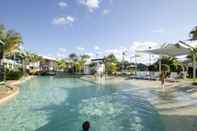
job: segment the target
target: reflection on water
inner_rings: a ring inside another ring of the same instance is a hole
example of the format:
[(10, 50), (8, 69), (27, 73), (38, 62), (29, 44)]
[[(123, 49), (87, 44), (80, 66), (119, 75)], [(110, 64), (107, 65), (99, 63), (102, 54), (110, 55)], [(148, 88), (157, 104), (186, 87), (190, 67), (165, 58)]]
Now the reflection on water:
[[(0, 107), (0, 131), (45, 131), (79, 131), (82, 122), (85, 120), (91, 121), (92, 126), (92, 130), (97, 131), (163, 131), (165, 130), (159, 115), (152, 105), (146, 100), (146, 95), (153, 95), (149, 92), (145, 92), (140, 94), (140, 92), (132, 89), (133, 88), (124, 83), (116, 84), (111, 83), (98, 85), (77, 79), (71, 78), (59, 79), (52, 77), (40, 77), (27, 82), (22, 85), (21, 92), (16, 98), (5, 105)], [(102, 88), (98, 88), (98, 86), (102, 86)]]

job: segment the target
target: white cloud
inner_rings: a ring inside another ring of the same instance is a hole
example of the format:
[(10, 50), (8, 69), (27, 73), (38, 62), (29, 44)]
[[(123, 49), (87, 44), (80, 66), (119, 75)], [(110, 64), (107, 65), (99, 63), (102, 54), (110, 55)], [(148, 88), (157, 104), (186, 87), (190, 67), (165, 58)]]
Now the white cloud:
[(111, 48), (113, 49), (108, 49), (104, 51), (104, 56), (106, 56), (110, 54), (114, 54), (118, 60), (121, 60), (122, 58), (122, 52), (126, 51), (123, 49), (125, 48)]
[[(153, 42), (140, 42), (136, 41), (135, 43), (134, 41), (128, 49), (131, 54), (131, 56), (137, 55), (141, 57), (137, 58), (139, 60), (137, 60), (138, 62), (146, 64), (149, 63), (149, 59), (150, 55), (148, 54), (136, 52), (137, 51), (144, 50), (148, 50), (149, 48), (154, 49), (158, 48), (162, 45), (161, 44)], [(158, 58), (156, 57), (153, 58), (155, 59), (151, 58), (153, 60), (151, 60), (152, 62), (156, 60), (155, 58)], [(131, 60), (134, 62), (134, 59)], [(151, 55), (152, 57), (155, 55)]]
[(86, 51), (85, 50), (85, 48), (81, 47), (76, 47), (76, 49), (80, 52)]
[(163, 33), (165, 30), (162, 28), (154, 30), (151, 32), (156, 33)]
[(75, 18), (70, 16), (68, 16), (67, 15), (66, 20), (72, 23), (75, 22)]
[(65, 25), (66, 23), (66, 21), (65, 17), (57, 17), (59, 18), (54, 18), (52, 23), (58, 25)]
[(94, 45), (94, 50), (96, 51), (100, 50), (100, 47), (96, 45), (95, 47)]
[(104, 9), (102, 13), (104, 14), (102, 15), (107, 15), (112, 11), (108, 9)]
[(93, 58), (95, 57), (95, 54), (90, 52), (87, 52), (83, 54), (89, 55), (92, 59)]
[[(55, 56), (57, 57), (55, 58), (65, 58), (67, 54), (66, 55), (67, 50), (64, 48), (59, 48)], [(54, 56), (54, 55), (53, 54), (53, 56)]]
[(59, 7), (63, 8), (67, 7), (67, 3), (62, 1), (61, 0), (58, 4)]
[(56, 54), (56, 58), (66, 58), (66, 54), (64, 54), (57, 52)]
[[(140, 53), (137, 51), (144, 50), (148, 50), (150, 46), (152, 50), (153, 49), (158, 48), (162, 45), (154, 42), (137, 42), (137, 41), (130, 44), (132, 45), (128, 47), (124, 47), (108, 49), (103, 52), (103, 57), (104, 55), (106, 56), (112, 53), (121, 61), (122, 59), (122, 53), (125, 52), (126, 52), (126, 54), (125, 59), (129, 61), (135, 62), (134, 56), (136, 55), (140, 57), (138, 59), (137, 57), (137, 62), (140, 63), (148, 64), (149, 63), (149, 59), (150, 55), (148, 54)], [(158, 58), (153, 55), (151, 55), (151, 60), (152, 62), (156, 60)]]
[(65, 53), (67, 50), (64, 48), (59, 48), (58, 51), (61, 52)]
[(83, 5), (87, 6), (90, 12), (92, 12), (97, 9), (98, 9), (101, 2), (101, 0), (80, 0), (80, 3)]
[(75, 22), (75, 18), (71, 16), (68, 16), (64, 17), (60, 17), (54, 18), (52, 24), (58, 25), (62, 25), (71, 24)]

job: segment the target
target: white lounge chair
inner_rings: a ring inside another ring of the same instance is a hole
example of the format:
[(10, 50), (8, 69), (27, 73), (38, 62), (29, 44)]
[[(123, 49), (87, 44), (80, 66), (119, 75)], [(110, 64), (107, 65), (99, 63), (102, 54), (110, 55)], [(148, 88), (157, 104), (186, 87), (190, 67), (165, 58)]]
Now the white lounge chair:
[(170, 77), (166, 79), (166, 81), (173, 82), (177, 82), (178, 74), (175, 72), (171, 72)]
[(153, 72), (151, 75), (151, 80), (159, 80), (160, 78), (160, 73), (158, 72)]

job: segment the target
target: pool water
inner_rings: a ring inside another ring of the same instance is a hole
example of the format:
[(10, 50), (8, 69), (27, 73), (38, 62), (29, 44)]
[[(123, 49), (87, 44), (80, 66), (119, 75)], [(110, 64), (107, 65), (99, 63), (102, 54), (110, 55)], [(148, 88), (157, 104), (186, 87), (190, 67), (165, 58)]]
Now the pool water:
[(6, 104), (0, 106), (0, 131), (80, 131), (82, 122), (86, 120), (91, 121), (91, 131), (164, 131), (165, 129), (157, 111), (147, 100), (146, 95), (138, 92), (132, 86), (125, 83), (114, 84), (113, 82), (104, 84), (96, 84), (92, 82), (84, 81), (77, 78), (66, 78), (44, 77), (38, 77), (21, 84), (20, 94)]

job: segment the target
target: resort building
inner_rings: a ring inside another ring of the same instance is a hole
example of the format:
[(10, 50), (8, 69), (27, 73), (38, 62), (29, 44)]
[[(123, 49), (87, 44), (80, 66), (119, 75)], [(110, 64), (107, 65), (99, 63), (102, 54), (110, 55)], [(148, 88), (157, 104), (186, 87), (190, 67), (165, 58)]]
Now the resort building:
[(91, 59), (90, 59), (86, 61), (86, 64), (85, 62), (83, 69), (84, 67), (83, 71), (84, 69), (84, 74), (86, 75), (90, 75), (91, 74), (91, 70), (90, 66), (91, 62), (92, 64)]
[(35, 73), (40, 71), (40, 61), (36, 62), (30, 62), (29, 65), (26, 66), (26, 68), (29, 72), (30, 74), (34, 72)]
[(99, 58), (101, 59), (92, 59), (92, 62), (96, 63), (95, 71), (98, 76), (99, 74), (99, 76), (104, 74), (105, 72), (104, 58)]
[(21, 67), (22, 69), (22, 64), (15, 60), (11, 59), (4, 59), (3, 62), (6, 68), (10, 70), (16, 70)]
[(24, 55), (26, 55), (22, 52), (17, 52), (15, 53), (5, 57), (3, 60), (4, 67), (10, 70), (16, 70), (24, 68), (23, 67), (23, 63)]
[(51, 57), (45, 56), (41, 57), (44, 58), (40, 61), (39, 65), (40, 69), (40, 73), (43, 74), (54, 74), (56, 70), (56, 59)]

